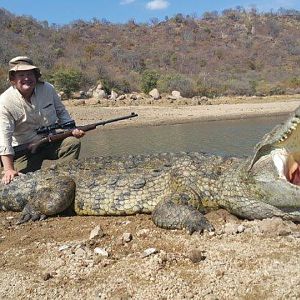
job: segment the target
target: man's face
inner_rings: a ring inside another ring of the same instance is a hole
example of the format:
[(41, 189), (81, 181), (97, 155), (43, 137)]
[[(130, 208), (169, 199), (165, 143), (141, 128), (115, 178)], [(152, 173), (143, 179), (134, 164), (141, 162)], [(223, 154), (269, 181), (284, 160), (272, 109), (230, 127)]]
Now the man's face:
[(29, 70), (25, 71), (16, 71), (11, 81), (12, 83), (19, 91), (23, 96), (29, 96), (32, 94), (37, 82), (36, 76), (34, 71), (32, 70)]

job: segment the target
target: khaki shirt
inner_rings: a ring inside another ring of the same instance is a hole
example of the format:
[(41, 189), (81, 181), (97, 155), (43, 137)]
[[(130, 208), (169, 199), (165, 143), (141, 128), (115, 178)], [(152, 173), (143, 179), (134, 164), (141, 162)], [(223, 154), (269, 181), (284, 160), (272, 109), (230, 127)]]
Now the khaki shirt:
[(71, 118), (61, 101), (54, 88), (50, 83), (44, 82), (38, 82), (31, 98), (31, 103), (25, 100), (18, 90), (12, 86), (0, 95), (0, 155), (14, 154), (13, 146), (15, 146), (31, 142), (38, 139), (39, 137), (36, 132), (36, 129), (42, 126), (48, 126), (57, 122), (60, 123), (71, 121)]

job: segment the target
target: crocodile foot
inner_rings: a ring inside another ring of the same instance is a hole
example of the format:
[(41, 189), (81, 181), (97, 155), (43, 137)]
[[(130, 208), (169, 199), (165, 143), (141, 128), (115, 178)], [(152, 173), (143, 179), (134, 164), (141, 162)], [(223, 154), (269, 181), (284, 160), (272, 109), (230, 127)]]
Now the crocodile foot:
[(31, 220), (35, 221), (40, 220), (44, 220), (48, 216), (56, 215), (61, 213), (71, 206), (74, 200), (75, 190), (75, 182), (71, 178), (64, 176), (59, 176), (52, 179), (46, 179), (41, 182), (38, 188), (33, 196), (29, 200), (22, 211), (22, 215), (18, 223), (21, 224)]
[(194, 232), (199, 232), (201, 233), (205, 230), (210, 231), (214, 231), (214, 227), (210, 224), (203, 214), (194, 208), (190, 206), (175, 203), (171, 201), (166, 201), (157, 205), (155, 209), (152, 214), (152, 219), (155, 224), (160, 227), (167, 229), (185, 229), (191, 234)]
[(48, 217), (44, 214), (43, 214), (37, 210), (30, 204), (28, 203), (24, 208), (23, 210), (20, 218), (16, 224), (19, 225), (27, 222), (31, 220), (34, 221), (41, 221), (46, 219)]

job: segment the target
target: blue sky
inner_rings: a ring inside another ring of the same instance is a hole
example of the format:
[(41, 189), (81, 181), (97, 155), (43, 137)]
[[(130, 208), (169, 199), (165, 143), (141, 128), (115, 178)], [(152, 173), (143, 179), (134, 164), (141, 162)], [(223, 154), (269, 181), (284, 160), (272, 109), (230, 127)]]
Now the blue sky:
[(260, 11), (265, 11), (276, 10), (281, 7), (288, 9), (293, 9), (300, 10), (300, 0), (235, 0), (161, 0), (69, 0), (0, 0), (0, 6), (17, 15), (27, 15), (42, 21), (47, 20), (50, 24), (55, 23), (60, 25), (67, 24), (75, 20), (81, 19), (88, 21), (95, 17), (100, 20), (106, 19), (114, 23), (124, 23), (133, 18), (137, 22), (148, 22), (153, 18), (157, 18), (161, 20), (166, 16), (172, 17), (178, 13), (200, 16), (207, 11), (221, 11), (225, 9), (241, 6), (247, 9), (254, 6)]

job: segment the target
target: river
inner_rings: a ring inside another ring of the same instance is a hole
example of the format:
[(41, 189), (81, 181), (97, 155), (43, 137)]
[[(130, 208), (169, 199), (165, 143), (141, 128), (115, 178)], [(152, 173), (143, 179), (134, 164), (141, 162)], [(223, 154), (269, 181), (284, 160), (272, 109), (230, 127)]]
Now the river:
[(82, 141), (82, 146), (81, 157), (133, 154), (140, 154), (160, 152), (201, 151), (222, 155), (242, 156), (251, 154), (256, 143), (268, 132), (276, 125), (285, 120), (287, 116), (276, 116), (272, 117), (264, 117), (234, 120), (197, 122), (174, 125), (148, 126), (142, 127), (129, 127), (118, 129), (97, 129), (86, 134)]

